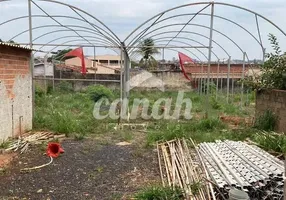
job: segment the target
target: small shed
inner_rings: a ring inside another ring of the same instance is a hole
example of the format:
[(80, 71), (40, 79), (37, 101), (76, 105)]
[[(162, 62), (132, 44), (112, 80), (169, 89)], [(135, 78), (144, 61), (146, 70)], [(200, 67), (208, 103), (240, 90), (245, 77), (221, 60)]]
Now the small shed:
[(18, 46), (18, 45), (6, 43), (0, 43), (0, 143), (10, 137), (15, 137), (19, 135), (24, 132), (32, 129), (32, 106), (33, 102), (32, 97), (32, 77), (30, 67), (31, 50), (28, 48)]

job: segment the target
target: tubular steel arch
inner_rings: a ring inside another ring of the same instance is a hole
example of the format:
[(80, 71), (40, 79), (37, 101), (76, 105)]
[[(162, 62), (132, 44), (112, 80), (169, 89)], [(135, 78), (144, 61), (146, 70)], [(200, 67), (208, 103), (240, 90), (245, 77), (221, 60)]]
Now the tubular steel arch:
[[(71, 19), (83, 22), (87, 22), (85, 20), (78, 18), (70, 16), (60, 15), (52, 15), (48, 16), (44, 15), (32, 15), (32, 18), (64, 18)], [(92, 23), (89, 24), (91, 24), (105, 33), (111, 37), (104, 37), (107, 39), (111, 41), (116, 45), (119, 45), (120, 43), (119, 41), (115, 42), (114, 37), (112, 35), (102, 28)], [(20, 17), (14, 18), (1, 23), (0, 22), (0, 26), (4, 25), (7, 23), (15, 21), (22, 19), (29, 18), (29, 16), (22, 16)], [(95, 33), (95, 34), (99, 35), (103, 37), (103, 34), (100, 32), (91, 28), (90, 28), (84, 27), (89, 30), (93, 30)], [(9, 40), (11, 40), (29, 31), (29, 29), (20, 33), (15, 36), (14, 36)], [(76, 25), (67, 25), (63, 26), (61, 25), (57, 25), (60, 27), (64, 27), (62, 28), (74, 26)], [(75, 29), (68, 29), (69, 31), (73, 31)]]
[[(207, 39), (208, 39), (210, 38), (202, 34), (196, 32), (188, 31), (181, 31), (181, 33), (185, 33), (197, 35)], [(178, 33), (178, 31), (166, 31), (166, 32), (155, 34), (148, 37), (152, 38), (156, 36), (170, 33)], [(215, 44), (221, 48), (226, 54), (227, 56), (231, 56), (230, 55), (226, 50), (226, 49), (222, 47), (219, 43), (214, 40), (212, 40)]]
[[(58, 40), (69, 38), (77, 38), (80, 36), (61, 36), (63, 37), (59, 37), (48, 42), (44, 45), (43, 45), (38, 49), (40, 50), (47, 45)], [(94, 39), (99, 39), (99, 40), (96, 40), (96, 41), (100, 41), (101, 43), (105, 45), (111, 45), (109, 41), (101, 40), (97, 37), (93, 36), (84, 36), (82, 37), (88, 38), (92, 38), (94, 42), (95, 41)]]
[[(176, 37), (176, 39), (181, 39), (190, 41), (194, 42), (203, 46), (207, 46), (205, 45), (204, 44), (193, 39), (192, 39), (185, 37)], [(155, 38), (153, 39), (154, 43), (156, 41), (163, 41), (162, 39), (170, 39), (173, 37), (160, 37), (159, 38)], [(174, 40), (174, 39), (171, 41), (175, 41), (183, 44), (190, 45), (191, 48), (193, 46), (188, 43), (184, 42), (183, 42), (179, 40)], [(193, 48), (196, 49), (198, 51), (207, 59), (207, 56), (199, 49), (195, 47)], [(220, 58), (212, 51), (212, 52), (218, 60)], [(167, 40), (163, 40), (165, 41)], [(139, 48), (139, 45), (138, 46)]]
[[(177, 9), (190, 6), (202, 5), (206, 4), (211, 5), (220, 5), (227, 6), (240, 9), (248, 12), (253, 14), (257, 17), (258, 16), (271, 24), (276, 28), (282, 33), (286, 36), (286, 33), (278, 26), (270, 20), (263, 16), (258, 13), (246, 8), (232, 4), (219, 2), (215, 2), (211, 1), (213, 2), (201, 2), (186, 4), (175, 7), (164, 11), (152, 17), (144, 22), (135, 29), (125, 38), (124, 42), (125, 42), (137, 31), (146, 24), (154, 19), (156, 19), (156, 21), (150, 26), (149, 27), (153, 26), (164, 14)], [(138, 33), (137, 37), (139, 35)]]
[[(213, 31), (218, 33), (226, 38), (230, 41), (243, 53), (245, 52), (243, 50), (235, 41), (225, 34), (215, 29), (212, 29)], [(144, 35), (144, 36), (148, 36), (149, 34), (161, 29), (175, 26), (181, 26), (186, 24), (182, 23), (178, 23), (176, 24), (171, 24), (165, 25), (161, 27), (155, 29), (151, 31)], [(195, 26), (205, 28), (210, 30), (211, 29), (210, 27), (198, 24), (188, 24), (188, 26)], [(247, 59), (249, 59), (248, 57), (247, 55)]]

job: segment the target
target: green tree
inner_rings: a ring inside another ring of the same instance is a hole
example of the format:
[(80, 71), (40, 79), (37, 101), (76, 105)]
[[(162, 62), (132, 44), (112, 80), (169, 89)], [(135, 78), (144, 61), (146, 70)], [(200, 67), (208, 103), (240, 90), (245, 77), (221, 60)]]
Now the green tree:
[(65, 61), (67, 59), (63, 57), (65, 56), (64, 55), (72, 50), (73, 49), (67, 49), (63, 50), (58, 50), (58, 51), (54, 53), (56, 54), (52, 56), (47, 59), (48, 62), (51, 62), (53, 60), (61, 61)]
[(140, 42), (140, 47), (139, 45), (138, 53), (140, 53), (142, 57), (142, 58), (139, 63), (139, 66), (145, 69), (153, 70), (157, 68), (158, 64), (154, 57), (153, 56), (160, 53), (159, 52), (157, 48), (156, 48), (154, 44), (154, 40), (151, 38), (147, 38)]
[(278, 40), (277, 39), (273, 34), (269, 34), (269, 40), (273, 49), (273, 52), (269, 53), (266, 54), (266, 62), (262, 65), (261, 66), (261, 72), (262, 72), (261, 76), (257, 79), (251, 79), (246, 81), (247, 85), (251, 87), (258, 90), (263, 89), (278, 89), (285, 90), (286, 88), (286, 54), (281, 51)]

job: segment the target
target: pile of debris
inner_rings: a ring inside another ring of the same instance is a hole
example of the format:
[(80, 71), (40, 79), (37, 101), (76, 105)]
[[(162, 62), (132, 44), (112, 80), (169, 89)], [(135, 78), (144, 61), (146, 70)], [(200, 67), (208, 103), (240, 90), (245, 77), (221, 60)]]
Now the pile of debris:
[(13, 151), (20, 151), (20, 153), (23, 153), (27, 151), (29, 147), (30, 146), (34, 144), (40, 144), (43, 142), (47, 142), (60, 139), (65, 138), (65, 135), (55, 135), (54, 133), (48, 132), (42, 132), (32, 133), (30, 132), (26, 134), (18, 138), (19, 139), (9, 144), (8, 148), (5, 149), (6, 152)]
[(218, 199), (223, 199), (228, 196), (229, 189), (235, 188), (247, 192), (251, 200), (272, 199), (283, 199), (283, 180), (284, 166), (283, 162), (270, 154), (257, 147), (242, 142), (226, 141), (218, 141), (214, 143), (201, 143), (199, 146), (198, 151), (201, 156), (209, 175), (219, 188), (216, 192), (219, 197)]
[(157, 150), (158, 154), (160, 171), (161, 175), (162, 183), (164, 187), (167, 185), (171, 187), (180, 187), (184, 192), (186, 199), (199, 200), (204, 200), (211, 199), (210, 195), (213, 194), (214, 195), (213, 189), (209, 182), (206, 181), (207, 179), (206, 173), (202, 167), (200, 160), (195, 152), (190, 152), (190, 150), (185, 139), (180, 140), (174, 140), (159, 144), (157, 144)]

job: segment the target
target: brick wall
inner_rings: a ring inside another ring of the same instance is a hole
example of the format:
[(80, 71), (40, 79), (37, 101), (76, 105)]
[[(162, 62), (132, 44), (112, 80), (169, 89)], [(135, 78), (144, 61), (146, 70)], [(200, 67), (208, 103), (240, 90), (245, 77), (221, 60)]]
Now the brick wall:
[(16, 47), (1, 45), (0, 43), (0, 142), (10, 137), (16, 136), (23, 132), (32, 128), (32, 81), (30, 72), (29, 68), (30, 52), (29, 50), (23, 49)]
[(263, 114), (268, 109), (275, 113), (275, 114), (278, 118), (278, 122), (277, 124), (276, 131), (281, 132), (285, 132), (286, 134), (286, 91), (278, 90), (268, 90), (266, 91), (262, 91), (257, 93), (256, 102), (256, 117), (257, 117)]

